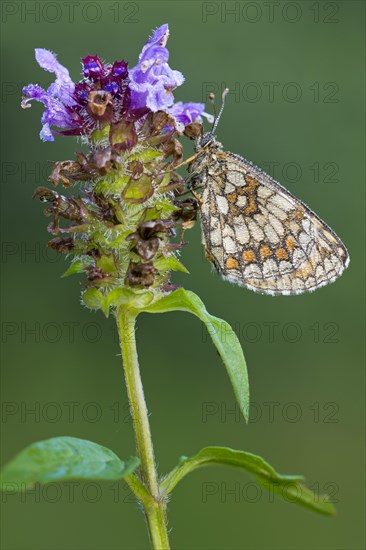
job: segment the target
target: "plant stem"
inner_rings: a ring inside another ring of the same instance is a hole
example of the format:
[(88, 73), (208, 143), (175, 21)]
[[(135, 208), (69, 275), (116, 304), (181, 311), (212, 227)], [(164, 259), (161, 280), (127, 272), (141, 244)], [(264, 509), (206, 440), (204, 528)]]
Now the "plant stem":
[(135, 335), (135, 324), (137, 312), (122, 306), (117, 312), (117, 323), (126, 384), (133, 423), (137, 450), (141, 463), (141, 479), (148, 492), (148, 498), (141, 500), (146, 516), (151, 543), (154, 550), (169, 550), (169, 543), (166, 522), (166, 505), (164, 496), (160, 493), (147, 409), (138, 362)]

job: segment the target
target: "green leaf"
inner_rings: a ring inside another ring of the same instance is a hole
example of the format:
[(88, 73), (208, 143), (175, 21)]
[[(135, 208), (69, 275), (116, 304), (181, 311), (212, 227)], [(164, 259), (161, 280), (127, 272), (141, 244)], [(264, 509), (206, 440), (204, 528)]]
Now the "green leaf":
[(248, 421), (249, 407), (249, 384), (246, 364), (242, 349), (236, 335), (228, 323), (220, 319), (209, 314), (200, 298), (192, 292), (180, 288), (147, 307), (142, 310), (151, 313), (160, 313), (179, 310), (186, 311), (195, 315), (205, 324), (212, 339), (225, 365), (233, 387), (236, 397), (245, 420)]
[(168, 257), (161, 257), (154, 261), (154, 266), (157, 270), (161, 272), (168, 271), (180, 271), (189, 274), (189, 272), (185, 266), (178, 260), (176, 256), (171, 255)]
[(71, 275), (84, 272), (85, 268), (89, 265), (90, 265), (90, 262), (85, 262), (87, 261), (79, 259), (75, 261), (74, 261), (67, 270), (63, 273), (62, 278), (67, 277)]
[(138, 457), (132, 457), (126, 461), (121, 461), (114, 452), (107, 448), (90, 441), (71, 437), (56, 437), (35, 443), (22, 450), (11, 462), (6, 465), (1, 473), (1, 488), (5, 491), (7, 482), (17, 484), (17, 490), (32, 487), (36, 482), (43, 483), (62, 481), (73, 479), (98, 480), (120, 480), (131, 474), (139, 465)]
[(279, 474), (266, 462), (259, 456), (253, 454), (224, 447), (206, 447), (190, 458), (182, 457), (178, 466), (168, 474), (161, 484), (161, 488), (166, 494), (170, 493), (181, 479), (189, 473), (201, 467), (213, 465), (227, 465), (242, 469), (254, 475), (258, 483), (270, 491), (275, 493), (288, 502), (300, 505), (326, 515), (334, 515), (335, 511), (334, 506), (326, 495), (316, 495), (301, 482), (305, 479), (301, 476)]

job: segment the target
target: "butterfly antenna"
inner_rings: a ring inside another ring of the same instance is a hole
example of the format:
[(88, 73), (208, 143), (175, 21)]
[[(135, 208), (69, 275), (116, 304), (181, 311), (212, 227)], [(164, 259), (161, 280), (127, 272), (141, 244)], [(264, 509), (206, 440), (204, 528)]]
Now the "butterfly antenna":
[(222, 102), (221, 107), (219, 113), (217, 117), (215, 115), (215, 118), (212, 129), (212, 133), (214, 133), (216, 131), (218, 124), (219, 121), (223, 112), (225, 104), (225, 100), (227, 93), (228, 95), (229, 89), (227, 88), (226, 87), (222, 94)]
[(208, 97), (209, 100), (212, 106), (213, 113), (214, 117), (213, 124), (212, 128), (214, 126), (217, 116), (215, 100), (215, 94), (211, 92)]

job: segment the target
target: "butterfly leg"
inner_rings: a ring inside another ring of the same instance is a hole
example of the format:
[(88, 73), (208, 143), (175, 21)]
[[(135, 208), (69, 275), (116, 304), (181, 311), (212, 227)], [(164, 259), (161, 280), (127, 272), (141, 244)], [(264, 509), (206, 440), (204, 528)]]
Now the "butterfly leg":
[(199, 202), (200, 206), (202, 206), (203, 202), (202, 198), (192, 189), (191, 188), (191, 192), (198, 202)]
[(205, 255), (206, 257), (209, 262), (213, 263), (213, 258), (206, 244), (204, 245), (204, 249)]
[(192, 194), (202, 207), (203, 202), (202, 198), (195, 192), (195, 189), (198, 189), (204, 186), (195, 186), (195, 188), (194, 190), (191, 181), (198, 175), (193, 173), (187, 178), (185, 182), (187, 186), (189, 192), (193, 193)]

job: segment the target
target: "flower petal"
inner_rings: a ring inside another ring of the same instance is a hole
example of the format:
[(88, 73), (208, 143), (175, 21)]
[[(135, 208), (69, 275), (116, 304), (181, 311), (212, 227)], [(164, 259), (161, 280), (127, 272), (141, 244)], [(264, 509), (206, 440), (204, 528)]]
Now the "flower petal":
[(168, 66), (169, 53), (165, 46), (169, 36), (169, 26), (166, 24), (158, 28), (144, 46), (139, 57), (139, 61), (137, 65), (129, 71), (131, 94), (131, 104), (133, 108), (137, 108), (146, 106), (152, 111), (164, 110), (173, 105), (174, 99), (172, 93), (173, 90), (184, 82), (184, 76), (178, 71), (173, 70)]
[(96, 56), (88, 56), (82, 59), (83, 69), (83, 73), (85, 77), (94, 80), (100, 80), (104, 74), (105, 70), (104, 65), (97, 54)]
[(178, 127), (181, 132), (182, 125), (185, 126), (195, 121), (202, 122), (202, 115), (212, 124), (214, 117), (204, 111), (205, 107), (204, 103), (198, 103), (190, 102), (186, 103), (178, 102), (168, 109), (169, 114), (175, 119)]
[(73, 125), (73, 121), (66, 107), (61, 100), (50, 95), (48, 90), (46, 91), (38, 85), (33, 85), (31, 84), (23, 88), (23, 92), (24, 98), (21, 105), (24, 107), (28, 106), (29, 101), (34, 100), (44, 103), (45, 109), (41, 120), (43, 127), (40, 135), (42, 140), (47, 141), (53, 141), (52, 131), (51, 133), (50, 125), (54, 125), (63, 128), (67, 128)]
[(65, 103), (69, 105), (73, 104), (72, 96), (75, 85), (72, 80), (67, 69), (57, 61), (55, 54), (48, 50), (39, 48), (35, 48), (35, 56), (38, 63), (43, 69), (56, 75), (56, 80), (48, 89), (49, 93), (57, 97)]
[(44, 123), (42, 129), (40, 133), (40, 138), (44, 141), (54, 141), (54, 137), (48, 123)]
[(157, 28), (154, 32), (151, 38), (149, 38), (142, 50), (140, 57), (141, 59), (141, 57), (147, 49), (154, 45), (158, 45), (164, 47), (165, 47), (166, 44), (170, 33), (168, 24), (163, 24), (163, 25)]
[(174, 98), (172, 92), (168, 91), (163, 87), (157, 87), (149, 92), (146, 101), (146, 105), (151, 111), (155, 112), (159, 110), (163, 110), (167, 111), (168, 107), (170, 107), (174, 102)]
[(22, 91), (23, 95), (22, 106), (25, 107), (30, 100), (34, 99), (38, 101), (42, 101), (45, 105), (47, 101), (47, 93), (41, 86), (37, 85), (30, 84), (27, 86), (23, 87)]

